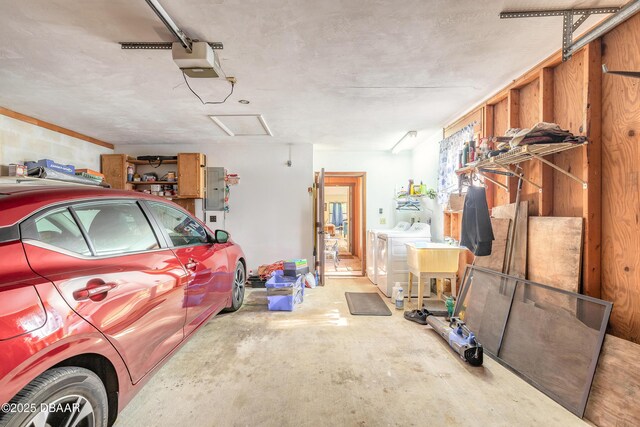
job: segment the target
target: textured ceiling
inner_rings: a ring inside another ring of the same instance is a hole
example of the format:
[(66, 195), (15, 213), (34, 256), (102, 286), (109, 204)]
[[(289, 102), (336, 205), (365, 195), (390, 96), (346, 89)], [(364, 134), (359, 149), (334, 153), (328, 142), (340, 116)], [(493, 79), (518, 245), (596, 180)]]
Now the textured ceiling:
[[(416, 0), (159, 0), (181, 28), (192, 38), (225, 43), (220, 56), (225, 73), (238, 79), (235, 92), (224, 105), (201, 105), (186, 87), (169, 51), (121, 50), (118, 41), (173, 41), (172, 37), (143, 0), (0, 0), (0, 105), (112, 143), (203, 143), (233, 140), (316, 144), (325, 149), (389, 149), (409, 130), (418, 130), (418, 141), (434, 134), (447, 122), (561, 47), (561, 18), (498, 20), (499, 11), (510, 10), (622, 5), (623, 1), (532, 0), (528, 1)], [(221, 133), (207, 115), (232, 114), (262, 114), (275, 136), (229, 137)], [(221, 100), (230, 88), (223, 80), (191, 80), (193, 88), (206, 100)], [(589, 17), (585, 29), (603, 17)], [(238, 104), (239, 98), (251, 101), (248, 105)]]

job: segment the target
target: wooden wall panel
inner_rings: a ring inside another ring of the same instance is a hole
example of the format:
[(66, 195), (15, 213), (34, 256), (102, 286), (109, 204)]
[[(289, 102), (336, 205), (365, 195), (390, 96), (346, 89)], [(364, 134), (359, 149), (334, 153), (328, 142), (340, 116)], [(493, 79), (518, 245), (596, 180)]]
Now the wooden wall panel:
[(494, 105), (494, 113), (493, 136), (503, 136), (508, 129), (508, 101), (509, 100), (505, 99)]
[[(554, 68), (542, 68), (539, 73), (539, 104), (540, 108), (539, 115), (540, 121), (545, 122), (553, 122), (554, 118)], [(539, 204), (539, 210), (538, 214), (541, 216), (551, 216), (553, 213), (553, 193), (554, 186), (553, 179), (554, 169), (547, 165), (537, 161), (540, 166), (540, 170), (542, 181), (543, 191), (540, 195)]]
[[(583, 70), (584, 53), (580, 51), (570, 60), (557, 66), (554, 70), (554, 122), (575, 134), (583, 134), (583, 81), (584, 77)], [(583, 216), (582, 204), (583, 200), (582, 188), (579, 183), (561, 173), (554, 171), (553, 175), (554, 189), (553, 216)], [(582, 176), (583, 156), (583, 151), (577, 149), (555, 155), (554, 164), (579, 176)]]
[[(494, 105), (493, 112), (493, 134), (489, 136), (503, 136), (508, 129), (509, 116), (508, 99), (505, 99)], [(494, 206), (504, 205), (510, 203), (509, 194), (505, 191), (497, 186), (493, 185), (493, 202)], [(507, 184), (507, 177), (499, 175), (491, 175), (495, 180), (502, 183)]]
[(524, 128), (530, 128), (540, 121), (539, 114), (540, 109), (539, 104), (539, 80), (537, 79), (520, 89), (519, 127)]
[[(530, 128), (539, 122), (540, 105), (539, 96), (539, 78), (520, 89), (519, 104), (519, 117), (518, 122), (520, 128)], [(522, 188), (521, 200), (529, 202), (528, 207), (530, 216), (537, 216), (539, 211), (540, 194), (537, 188), (525, 181)], [(541, 170), (541, 165), (539, 161), (530, 161), (522, 164), (524, 175), (529, 179), (538, 184), (542, 183)]]
[[(605, 74), (603, 78), (602, 103), (602, 280), (601, 298), (614, 302), (610, 324), (611, 332), (616, 336), (640, 343), (640, 161), (640, 79)], [(602, 61), (611, 70), (640, 70), (640, 14), (636, 16), (604, 36)]]

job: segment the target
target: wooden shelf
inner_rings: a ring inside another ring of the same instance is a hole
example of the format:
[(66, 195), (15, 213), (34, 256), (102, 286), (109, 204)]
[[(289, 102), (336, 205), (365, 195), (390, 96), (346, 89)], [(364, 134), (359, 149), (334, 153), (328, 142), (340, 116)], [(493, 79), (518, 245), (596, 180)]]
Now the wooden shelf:
[(145, 181), (147, 182), (139, 181), (127, 181), (127, 184), (136, 185), (152, 185), (156, 184), (161, 185), (176, 185), (179, 183), (176, 181)]
[(474, 171), (474, 166), (465, 166), (465, 167), (457, 169), (455, 170), (456, 174), (460, 175), (470, 173)]
[(145, 189), (150, 189), (152, 185), (169, 186), (176, 190), (176, 196), (163, 196), (178, 202), (186, 209), (195, 214), (195, 199), (203, 199), (205, 195), (206, 157), (203, 153), (177, 153), (177, 159), (163, 161), (161, 165), (175, 165), (164, 168), (164, 173), (168, 170), (175, 170), (175, 180), (171, 181), (162, 180), (148, 181), (130, 181), (127, 173), (132, 168), (141, 176), (151, 168), (148, 161), (139, 160), (133, 156), (122, 154), (101, 154), (101, 171), (105, 176), (105, 181), (110, 184), (112, 188), (133, 191)]
[(584, 190), (587, 188), (587, 183), (577, 176), (557, 166), (542, 157), (585, 146), (589, 142), (585, 142), (581, 144), (569, 143), (535, 144), (519, 146), (499, 155), (478, 161), (456, 170), (457, 175), (467, 174), (476, 172), (495, 184), (508, 191), (505, 185), (486, 177), (486, 173), (512, 176), (521, 178), (525, 181), (542, 191), (542, 187), (536, 183), (526, 178), (523, 173), (513, 170), (510, 166), (531, 160), (537, 159), (582, 184)]

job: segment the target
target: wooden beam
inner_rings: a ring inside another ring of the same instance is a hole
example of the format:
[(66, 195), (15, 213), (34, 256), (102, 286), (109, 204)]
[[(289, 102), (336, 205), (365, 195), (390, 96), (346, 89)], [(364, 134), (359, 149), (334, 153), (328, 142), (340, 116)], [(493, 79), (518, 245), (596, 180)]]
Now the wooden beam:
[(8, 109), (0, 106), (0, 114), (12, 118), (56, 132), (75, 138), (89, 142), (93, 144), (111, 149), (114, 149), (114, 145), (80, 133), (43, 121)]
[(583, 191), (583, 216), (585, 220), (584, 262), (583, 271), (583, 294), (598, 298), (601, 296), (601, 191), (602, 187), (601, 162), (602, 147), (601, 142), (602, 98), (601, 40), (599, 39), (586, 46), (584, 58), (584, 91), (583, 126), (584, 134), (588, 139), (589, 143), (584, 147), (583, 162), (583, 178), (588, 184), (587, 189)]
[(520, 100), (520, 93), (519, 89), (510, 89), (508, 93), (508, 128), (517, 128), (520, 126), (519, 122)]
[[(539, 117), (540, 121), (552, 123), (554, 120), (554, 73), (553, 68), (546, 67), (539, 70)], [(538, 161), (539, 169), (541, 172), (541, 181), (543, 189), (539, 194), (538, 213), (539, 216), (551, 216), (553, 213), (553, 199), (554, 195), (553, 170), (550, 166)]]
[[(520, 93), (519, 89), (509, 89), (507, 99), (508, 123), (507, 128), (518, 128), (519, 126)], [(507, 185), (509, 189), (509, 203), (515, 203), (517, 194), (517, 187), (518, 179), (514, 177), (508, 177), (507, 181)]]
[[(484, 105), (483, 108), (483, 114), (482, 137), (487, 138), (493, 136), (494, 130), (494, 105)], [(495, 205), (495, 191), (504, 191), (497, 188), (497, 186), (485, 179), (486, 188), (487, 202), (489, 209), (492, 209)]]

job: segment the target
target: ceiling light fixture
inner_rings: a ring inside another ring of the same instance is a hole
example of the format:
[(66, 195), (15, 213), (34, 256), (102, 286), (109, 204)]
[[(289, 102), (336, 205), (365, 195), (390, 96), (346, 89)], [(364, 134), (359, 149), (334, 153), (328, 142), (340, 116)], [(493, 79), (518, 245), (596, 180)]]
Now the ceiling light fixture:
[(391, 150), (392, 154), (397, 154), (404, 149), (403, 144), (407, 139), (408, 138), (416, 138), (417, 136), (417, 131), (413, 130), (409, 131), (395, 144)]
[(242, 99), (238, 101), (239, 103), (244, 104), (245, 104), (245, 105), (250, 103), (250, 101), (243, 99)]

